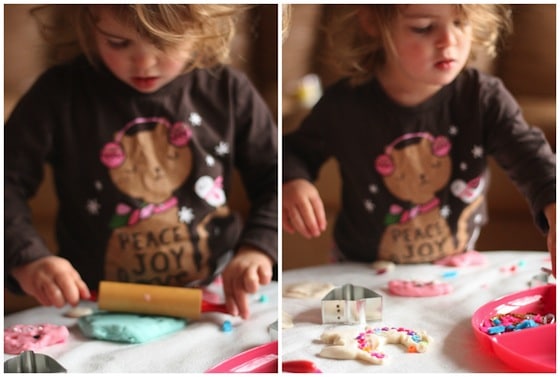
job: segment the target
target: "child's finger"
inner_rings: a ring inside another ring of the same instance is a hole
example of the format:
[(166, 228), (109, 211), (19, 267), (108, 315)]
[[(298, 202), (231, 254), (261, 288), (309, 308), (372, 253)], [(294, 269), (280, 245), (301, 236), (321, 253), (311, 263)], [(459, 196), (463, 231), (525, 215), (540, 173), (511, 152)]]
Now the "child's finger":
[(43, 293), (48, 303), (48, 305), (52, 305), (59, 308), (65, 305), (65, 301), (63, 295), (61, 291), (57, 285), (53, 281), (49, 282), (43, 283), (42, 288)]
[(77, 284), (73, 278), (66, 276), (58, 276), (54, 279), (63, 297), (64, 301), (68, 303), (73, 306), (77, 305), (79, 301), (80, 297), (80, 293)]
[(272, 278), (272, 271), (268, 268), (262, 265), (258, 267), (258, 271), (259, 281), (260, 285), (265, 285), (269, 284)]
[(36, 298), (39, 303), (43, 306), (50, 306), (52, 305), (47, 296), (42, 287), (38, 287), (32, 292), (26, 292), (29, 293)]
[(249, 309), (248, 300), (245, 289), (240, 286), (235, 286), (232, 292), (232, 297), (235, 306), (239, 314), (243, 319), (247, 319), (249, 316)]
[(290, 220), (290, 216), (288, 210), (284, 209), (283, 208), (282, 215), (282, 219), (283, 229), (287, 232), (291, 234), (292, 234), (296, 231), (295, 230)]
[(259, 284), (259, 280), (260, 280), (255, 266), (251, 266), (246, 269), (246, 270), (243, 275), (243, 287), (246, 292), (250, 293), (254, 293), (258, 290)]
[(315, 212), (312, 201), (306, 201), (298, 207), (299, 212), (304, 228), (305, 226), (305, 231), (308, 237), (316, 237), (320, 235), (320, 229), (315, 214)]
[(82, 299), (89, 299), (91, 296), (89, 289), (83, 280), (80, 279), (77, 283), (80, 297)]
[(305, 221), (301, 216), (299, 211), (293, 211), (295, 212), (291, 212), (289, 216), (289, 220), (296, 231), (300, 233), (303, 236), (307, 238), (311, 238), (312, 234), (311, 233), (306, 225)]
[(314, 197), (310, 199), (310, 202), (314, 212), (314, 216), (317, 223), (317, 225), (320, 231), (324, 231), (326, 228), (327, 224), (325, 211), (323, 202), (320, 197)]
[(239, 315), (239, 311), (235, 302), (234, 298), (230, 295), (225, 295), (225, 302), (227, 310), (232, 316), (236, 316)]
[(241, 293), (242, 297), (240, 297), (236, 300), (239, 311), (239, 316), (244, 319), (248, 319), (250, 315), (249, 305), (248, 302), (247, 296), (245, 293)]
[(225, 299), (225, 302), (227, 310), (232, 316), (237, 316), (239, 313), (233, 294), (233, 292), (235, 289), (232, 282), (226, 277), (228, 276), (224, 276), (223, 286)]

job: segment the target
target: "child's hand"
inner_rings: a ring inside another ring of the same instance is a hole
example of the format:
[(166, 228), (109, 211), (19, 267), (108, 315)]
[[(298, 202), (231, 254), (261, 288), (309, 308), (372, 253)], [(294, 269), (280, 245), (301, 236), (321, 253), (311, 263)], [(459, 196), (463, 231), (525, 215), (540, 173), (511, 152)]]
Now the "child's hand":
[(48, 256), (24, 265), (16, 267), (12, 271), (12, 275), (19, 283), (24, 292), (36, 298), (42, 305), (49, 306), (61, 307), (68, 303), (73, 306), (77, 305), (80, 299), (88, 299), (90, 295), (89, 289), (78, 273), (66, 259), (55, 256)]
[(557, 204), (553, 203), (546, 206), (544, 210), (544, 213), (547, 219), (549, 226), (549, 230), (547, 236), (547, 246), (549, 251), (551, 255), (552, 267), (553, 275), (556, 276), (556, 205)]
[(273, 263), (270, 257), (264, 253), (253, 248), (247, 247), (242, 247), (226, 267), (222, 274), (223, 280), (223, 287), (225, 296), (226, 306), (229, 312), (233, 315), (239, 315), (244, 319), (249, 318), (249, 307), (247, 294), (251, 294), (256, 292), (260, 285), (265, 285), (271, 282), (272, 274), (272, 269)]
[(284, 230), (290, 233), (298, 232), (306, 238), (317, 237), (326, 229), (327, 224), (324, 206), (318, 191), (314, 185), (308, 181), (303, 179), (296, 179), (283, 184), (282, 193), (282, 221)]

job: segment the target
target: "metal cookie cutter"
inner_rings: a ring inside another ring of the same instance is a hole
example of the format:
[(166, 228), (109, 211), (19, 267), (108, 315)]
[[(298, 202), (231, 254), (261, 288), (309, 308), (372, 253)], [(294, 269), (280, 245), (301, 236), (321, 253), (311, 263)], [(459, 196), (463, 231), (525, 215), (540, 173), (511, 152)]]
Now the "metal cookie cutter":
[(373, 291), (363, 287), (347, 284), (330, 291), (322, 300), (322, 319), (323, 323), (364, 324), (369, 321), (378, 321), (382, 319), (382, 296)]
[(529, 282), (529, 287), (535, 287), (550, 284), (555, 284), (555, 278), (553, 274), (551, 269), (544, 267), (542, 267), (540, 273), (532, 277), (532, 278)]
[(278, 340), (278, 321), (275, 321), (268, 326), (268, 332), (270, 337), (272, 341)]
[(4, 373), (65, 373), (68, 371), (51, 357), (46, 355), (34, 353), (33, 351), (25, 351), (17, 356), (5, 361), (4, 366)]

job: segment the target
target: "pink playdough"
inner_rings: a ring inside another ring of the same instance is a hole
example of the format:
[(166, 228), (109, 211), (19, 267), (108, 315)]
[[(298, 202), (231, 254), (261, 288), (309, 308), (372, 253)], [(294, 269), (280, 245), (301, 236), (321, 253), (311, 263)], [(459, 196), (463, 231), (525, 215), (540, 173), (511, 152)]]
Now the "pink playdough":
[(471, 266), (478, 266), (486, 264), (486, 256), (479, 252), (474, 250), (470, 250), (463, 253), (449, 256), (443, 258), (434, 262), (434, 264), (438, 265), (458, 267)]
[(40, 324), (36, 325), (18, 324), (10, 327), (4, 330), (4, 353), (17, 355), (24, 351), (30, 350), (34, 351), (50, 345), (64, 342), (68, 338), (69, 332), (65, 326), (61, 326), (50, 324)]
[(452, 287), (450, 284), (443, 282), (438, 282), (434, 281), (424, 282), (409, 280), (392, 280), (388, 282), (389, 292), (395, 295), (411, 297), (422, 297), (435, 296), (447, 294), (452, 291)]

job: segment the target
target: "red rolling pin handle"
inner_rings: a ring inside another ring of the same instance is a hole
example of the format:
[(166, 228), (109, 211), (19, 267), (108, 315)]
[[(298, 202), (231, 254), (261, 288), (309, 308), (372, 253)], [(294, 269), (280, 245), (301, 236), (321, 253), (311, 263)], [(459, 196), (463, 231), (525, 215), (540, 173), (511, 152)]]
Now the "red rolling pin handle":
[(209, 302), (203, 300), (201, 304), (201, 312), (219, 312), (229, 314), (229, 312), (228, 312), (225, 304), (217, 304)]

